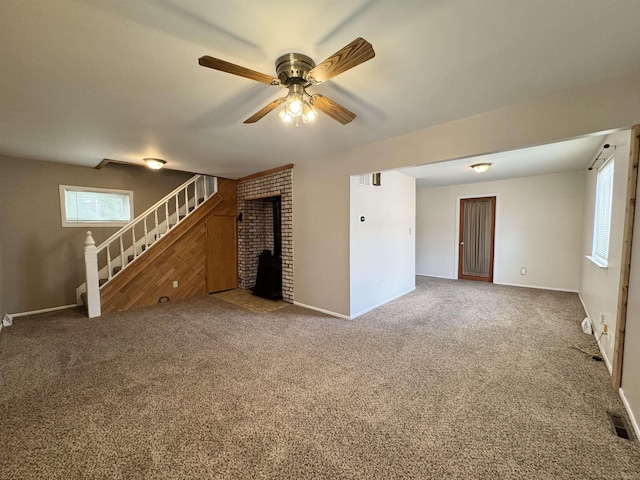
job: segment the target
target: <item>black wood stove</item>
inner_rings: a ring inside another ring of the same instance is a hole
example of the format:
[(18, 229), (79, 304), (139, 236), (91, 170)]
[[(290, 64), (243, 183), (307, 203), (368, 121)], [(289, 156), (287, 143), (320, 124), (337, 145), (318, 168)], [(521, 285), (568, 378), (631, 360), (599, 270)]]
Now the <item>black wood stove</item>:
[(269, 250), (264, 250), (258, 257), (258, 267), (255, 285), (252, 290), (254, 295), (264, 298), (275, 300), (282, 299), (282, 269), (281, 246), (282, 242), (281, 237), (281, 197), (275, 197), (271, 200), (273, 215), (273, 227), (274, 249), (273, 253)]

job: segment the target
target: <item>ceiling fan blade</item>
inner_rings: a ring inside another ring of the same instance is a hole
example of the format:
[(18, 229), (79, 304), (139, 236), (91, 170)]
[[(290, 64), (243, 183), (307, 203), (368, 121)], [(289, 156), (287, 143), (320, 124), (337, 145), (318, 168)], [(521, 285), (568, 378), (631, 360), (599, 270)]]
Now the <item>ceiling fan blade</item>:
[(240, 66), (209, 56), (204, 56), (198, 59), (200, 65), (235, 75), (241, 76), (249, 79), (268, 84), (278, 84), (278, 80), (271, 76)]
[(314, 94), (311, 98), (311, 105), (334, 119), (344, 125), (349, 123), (356, 118), (356, 114), (348, 110), (337, 103), (322, 95), (318, 94)]
[(287, 97), (286, 96), (277, 99), (273, 101), (267, 105), (250, 117), (243, 122), (243, 123), (247, 124), (256, 122), (262, 118), (276, 108), (285, 101)]
[(368, 60), (372, 59), (375, 55), (372, 45), (364, 39), (359, 37), (319, 64), (310, 71), (308, 77), (315, 83), (322, 83)]

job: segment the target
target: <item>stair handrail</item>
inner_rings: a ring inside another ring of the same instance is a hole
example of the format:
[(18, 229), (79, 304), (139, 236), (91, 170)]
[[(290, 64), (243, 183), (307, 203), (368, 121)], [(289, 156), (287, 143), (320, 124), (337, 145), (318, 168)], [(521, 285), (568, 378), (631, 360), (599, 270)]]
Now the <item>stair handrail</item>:
[(207, 195), (206, 188), (206, 176), (199, 174), (193, 177), (172, 191), (164, 197), (128, 223), (96, 247), (96, 254), (103, 250), (114, 241), (118, 239), (127, 231), (137, 225), (162, 205), (186, 189), (192, 184), (197, 182), (201, 178), (205, 178), (205, 200), (210, 195), (217, 192), (211, 192)]

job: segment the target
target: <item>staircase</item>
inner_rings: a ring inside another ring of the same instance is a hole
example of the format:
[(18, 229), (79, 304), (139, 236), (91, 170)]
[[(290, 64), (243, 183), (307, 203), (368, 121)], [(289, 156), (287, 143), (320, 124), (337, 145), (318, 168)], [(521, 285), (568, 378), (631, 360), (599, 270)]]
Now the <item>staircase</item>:
[(131, 267), (136, 265), (150, 251), (150, 247), (191, 216), (213, 196), (218, 192), (218, 177), (196, 175), (167, 195), (150, 208), (123, 227), (97, 247), (90, 231), (88, 230), (84, 245), (87, 282), (76, 289), (77, 303), (85, 303), (89, 318), (101, 316), (101, 290), (109, 285), (112, 281), (121, 276)]

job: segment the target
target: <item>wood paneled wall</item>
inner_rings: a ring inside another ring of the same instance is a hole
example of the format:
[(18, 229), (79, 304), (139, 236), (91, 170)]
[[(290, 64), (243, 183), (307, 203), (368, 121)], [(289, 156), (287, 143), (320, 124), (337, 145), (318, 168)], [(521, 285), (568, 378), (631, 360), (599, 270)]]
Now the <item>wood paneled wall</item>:
[[(102, 314), (157, 304), (162, 297), (167, 297), (172, 301), (189, 298), (207, 293), (206, 270), (206, 222), (212, 215), (236, 215), (237, 211), (236, 180), (218, 179), (218, 192), (151, 247), (147, 252), (130, 266), (119, 274), (101, 289)], [(173, 287), (173, 281), (178, 281), (178, 288)]]

